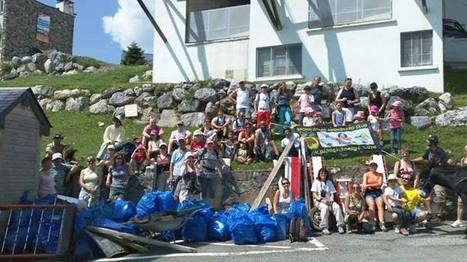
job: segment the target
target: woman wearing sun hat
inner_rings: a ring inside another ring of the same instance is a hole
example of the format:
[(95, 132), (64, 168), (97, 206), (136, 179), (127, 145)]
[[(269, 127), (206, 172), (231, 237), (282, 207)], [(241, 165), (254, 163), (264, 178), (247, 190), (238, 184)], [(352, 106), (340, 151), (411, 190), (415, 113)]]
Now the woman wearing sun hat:
[(404, 113), (402, 109), (402, 102), (400, 101), (396, 101), (392, 103), (390, 111), (388, 116), (389, 122), (389, 127), (391, 131), (391, 149), (393, 153), (398, 154), (399, 150), (401, 149), (402, 137), (402, 130), (404, 118), (405, 118)]

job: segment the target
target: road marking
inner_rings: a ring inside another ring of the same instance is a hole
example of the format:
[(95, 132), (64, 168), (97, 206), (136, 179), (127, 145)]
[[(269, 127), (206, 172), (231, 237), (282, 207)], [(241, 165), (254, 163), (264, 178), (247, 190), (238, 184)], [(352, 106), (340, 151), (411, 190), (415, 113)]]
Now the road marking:
[(295, 248), (297, 249), (279, 250), (254, 250), (250, 251), (230, 252), (216, 252), (194, 253), (179, 253), (158, 255), (140, 256), (136, 256), (117, 258), (108, 258), (96, 260), (102, 262), (125, 261), (132, 261), (140, 259), (153, 259), (160, 258), (183, 257), (210, 257), (219, 256), (223, 257), (232, 256), (238, 256), (257, 255), (279, 253), (291, 253), (299, 251), (323, 251), (328, 249), (326, 248)]
[[(241, 247), (257, 247), (264, 248), (283, 249), (290, 249), (293, 248), (289, 246), (285, 246), (267, 245), (241, 245)], [(231, 243), (213, 242), (215, 243), (208, 242), (200, 243), (200, 244), (218, 246), (238, 246), (236, 247), (240, 246), (233, 243)]]
[(312, 237), (311, 239), (310, 237), (308, 243), (310, 243), (314, 245), (319, 248), (326, 248), (327, 250), (327, 247), (315, 238)]

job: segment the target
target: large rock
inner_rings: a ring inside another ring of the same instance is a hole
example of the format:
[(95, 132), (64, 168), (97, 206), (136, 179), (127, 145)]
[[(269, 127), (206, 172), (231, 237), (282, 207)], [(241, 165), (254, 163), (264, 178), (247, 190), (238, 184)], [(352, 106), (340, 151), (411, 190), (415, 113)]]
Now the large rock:
[(409, 101), (397, 96), (391, 96), (388, 101), (386, 107), (386, 112), (387, 114), (390, 110), (392, 104), (396, 101), (401, 101), (402, 105), (402, 109), (406, 115), (406, 116), (410, 116), (414, 114), (414, 104), (410, 101)]
[(28, 72), (34, 72), (38, 69), (37, 68), (36, 64), (31, 62), (31, 63), (26, 64), (26, 68)]
[(54, 100), (65, 100), (72, 96), (72, 90), (66, 89), (62, 90), (58, 90), (54, 92)]
[(436, 125), (443, 126), (463, 126), (467, 125), (467, 106), (455, 110), (449, 111), (443, 114), (437, 116), (435, 120)]
[(137, 75), (134, 76), (129, 79), (129, 83), (135, 83), (140, 82), (140, 77)]
[(208, 82), (208, 87), (216, 90), (220, 90), (224, 88), (224, 87), (228, 87), (230, 86), (230, 82), (224, 79), (213, 79)]
[(103, 99), (107, 99), (111, 97), (114, 93), (121, 92), (123, 91), (123, 88), (109, 88), (111, 89), (107, 89), (102, 92), (102, 97)]
[(101, 98), (102, 100), (102, 95), (100, 94), (92, 94), (90, 98), (90, 103), (91, 105), (97, 103)]
[(53, 73), (55, 70), (55, 65), (51, 59), (50, 59), (46, 60), (46, 61), (43, 66), (46, 73)]
[(453, 109), (454, 105), (454, 99), (451, 93), (447, 92), (438, 97), (439, 101), (443, 103), (447, 109)]
[[(420, 116), (433, 116), (437, 115), (441, 113), (441, 110), (439, 106), (438, 107), (438, 102), (433, 98), (428, 98), (421, 103), (415, 107), (415, 115)], [(427, 113), (428, 111), (428, 115)]]
[(115, 108), (112, 106), (108, 105), (107, 101), (105, 99), (101, 99), (103, 100), (100, 100), (96, 103), (90, 106), (89, 111), (90, 113), (95, 114), (103, 114), (110, 113), (114, 112)]
[(1, 79), (5, 81), (14, 79), (18, 77), (19, 76), (18, 72), (14, 69), (12, 69), (11, 72), (2, 76)]
[(72, 97), (76, 97), (83, 96), (90, 97), (91, 95), (90, 91), (86, 89), (75, 89), (71, 90), (71, 95)]
[(412, 116), (410, 119), (411, 125), (412, 125), (418, 129), (424, 129), (430, 127), (433, 123), (430, 117), (424, 116)]
[(147, 92), (151, 93), (154, 92), (155, 87), (151, 84), (143, 84), (142, 86), (143, 92)]
[(25, 65), (32, 62), (32, 57), (30, 56), (23, 56), (25, 57), (21, 58), (21, 64), (24, 65)]
[(180, 119), (184, 124), (186, 126), (199, 127), (203, 125), (205, 120), (205, 114), (201, 112), (195, 112), (193, 113), (189, 113), (181, 115)]
[(64, 66), (64, 71), (66, 71), (66, 72), (70, 71), (74, 69), (73, 64), (73, 62), (71, 61), (69, 62), (67, 62)]
[(174, 89), (173, 89), (172, 93), (173, 99), (177, 102), (178, 102), (182, 101), (187, 93), (187, 91), (185, 89), (181, 88), (176, 88)]
[(151, 97), (152, 96), (151, 94), (147, 92), (144, 92), (138, 96), (135, 100), (134, 102), (139, 105), (142, 106), (145, 98), (147, 97)]
[(133, 89), (126, 89), (124, 92), (125, 95), (127, 96), (131, 96), (135, 97), (136, 95)]
[(88, 73), (93, 73), (97, 71), (97, 68), (93, 66), (88, 66), (90, 67), (86, 67), (83, 71), (83, 72)]
[(178, 112), (183, 113), (194, 112), (198, 111), (200, 105), (200, 101), (196, 99), (192, 99), (194, 100), (183, 100), (178, 106)]
[(37, 85), (31, 88), (31, 89), (36, 97), (41, 98), (46, 98), (50, 97), (54, 95), (55, 90), (53, 87), (40, 85)]
[(406, 88), (402, 88), (395, 86), (397, 87), (391, 87), (388, 92), (390, 96), (397, 96), (416, 104), (421, 102), (429, 98), (429, 93), (427, 89), (423, 87), (416, 87)]
[(80, 64), (76, 63), (71, 64), (73, 65), (73, 68), (80, 72), (82, 72), (84, 70), (84, 66)]
[(39, 105), (43, 108), (41, 109), (46, 110), (47, 105), (53, 101), (49, 98), (45, 98), (40, 100), (39, 101)]
[(217, 93), (215, 89), (211, 88), (201, 88), (194, 93), (194, 97), (202, 102), (215, 102), (217, 99)]
[(20, 66), (21, 64), (21, 58), (16, 56), (15, 56), (13, 57), (12, 57), (11, 61), (12, 65), (16, 68)]
[(175, 127), (177, 122), (178, 122), (178, 118), (176, 113), (175, 110), (170, 109), (166, 109), (161, 112), (160, 119), (158, 123), (159, 126), (164, 127), (171, 127), (171, 128)]
[(217, 115), (218, 107), (218, 106), (214, 104), (216, 103), (210, 102), (209, 101), (206, 105), (204, 113), (211, 119)]
[(82, 111), (85, 107), (89, 105), (89, 101), (90, 101), (88, 97), (81, 97), (75, 98), (71, 97), (66, 100), (65, 109), (67, 111), (73, 112), (77, 112)]
[(129, 96), (124, 93), (126, 92), (117, 92), (113, 94), (109, 100), (109, 105), (116, 106), (123, 106), (129, 104), (133, 102), (135, 98), (134, 96)]
[(160, 109), (169, 109), (173, 107), (175, 103), (174, 102), (172, 95), (172, 92), (168, 92), (164, 94), (157, 99), (157, 107)]
[(133, 90), (135, 94), (136, 97), (140, 96), (143, 92), (143, 89), (140, 87), (137, 86), (133, 88)]
[(156, 117), (158, 114), (158, 112), (156, 112), (155, 108), (151, 107), (147, 107), (149, 108), (142, 109), (142, 115), (140, 120), (145, 123), (148, 123), (151, 117), (152, 118), (156, 118)]
[(62, 101), (58, 100), (55, 100), (48, 104), (47, 103), (46, 110), (54, 112), (58, 112), (64, 109), (65, 105)]
[(58, 64), (54, 62), (55, 66), (56, 64), (55, 68), (55, 72), (59, 73), (63, 73), (65, 70), (64, 71), (65, 67), (65, 64), (63, 63), (58, 63)]

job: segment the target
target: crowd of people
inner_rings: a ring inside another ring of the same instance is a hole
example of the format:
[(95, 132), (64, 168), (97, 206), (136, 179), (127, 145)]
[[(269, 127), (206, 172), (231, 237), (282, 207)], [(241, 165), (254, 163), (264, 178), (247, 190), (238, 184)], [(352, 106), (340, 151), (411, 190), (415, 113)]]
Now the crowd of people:
[[(294, 143), (289, 154), (296, 157), (300, 149), (299, 134), (293, 132), (294, 127), (332, 126), (341, 127), (355, 123), (368, 122), (378, 141), (382, 145), (384, 118), (389, 122), (391, 152), (401, 154), (401, 160), (396, 163), (393, 176), (388, 177), (388, 186), (383, 190), (382, 175), (376, 171), (375, 163), (370, 164), (362, 182), (353, 184), (354, 189), (341, 204), (335, 201), (336, 187), (327, 169), (322, 169), (312, 183), (314, 205), (321, 210), (321, 226), (324, 233), (329, 233), (328, 222), (329, 213), (333, 213), (336, 219), (339, 232), (343, 234), (345, 224), (348, 232), (366, 219), (374, 231), (374, 221), (379, 220), (379, 229), (386, 230), (384, 222), (384, 210), (398, 214), (400, 232), (405, 235), (416, 219), (423, 217), (416, 207), (421, 198), (417, 188), (420, 179), (413, 163), (426, 160), (433, 164), (452, 163), (448, 156), (438, 145), (437, 139), (433, 136), (428, 139), (429, 147), (426, 154), (411, 161), (406, 150), (401, 146), (404, 115), (401, 102), (397, 101), (391, 104), (389, 112), (385, 112), (387, 102), (375, 83), (371, 83), (368, 108), (361, 108), (359, 95), (352, 86), (352, 79), (347, 78), (336, 96), (322, 82), (318, 75), (311, 84), (304, 87), (304, 93), (298, 97), (298, 108), (292, 108), (293, 94), (284, 83), (279, 84), (277, 91), (271, 92), (268, 85), (261, 85), (258, 90), (248, 87), (244, 81), (238, 82), (238, 88), (229, 94), (228, 98), (235, 104), (236, 117), (226, 115), (223, 108), (219, 108), (216, 116), (211, 119), (207, 116), (202, 127), (192, 132), (180, 121), (165, 141), (163, 129), (157, 125), (157, 119), (151, 118), (141, 133), (141, 138), (131, 141), (134, 148), (128, 147), (123, 116), (117, 115), (112, 118), (113, 123), (105, 129), (102, 143), (96, 155), (86, 157), (87, 166), (80, 171), (74, 159), (73, 149), (65, 158), (65, 146), (61, 143), (64, 137), (58, 134), (53, 137), (53, 142), (47, 146), (40, 173), (39, 195), (60, 194), (75, 196), (89, 205), (101, 199), (113, 200), (126, 197), (131, 176), (143, 176), (149, 173), (156, 174), (153, 190), (172, 190), (177, 201), (189, 199), (205, 199), (212, 200), (219, 196), (217, 186), (220, 178), (219, 173), (228, 168), (233, 162), (244, 165), (259, 161), (268, 162), (278, 158), (282, 150), (290, 143)], [(289, 191), (290, 181), (282, 179), (280, 190), (275, 195), (273, 206), (275, 212), (282, 213), (296, 197)], [(440, 188), (434, 190), (440, 198), (441, 213), (446, 193)], [(333, 100), (336, 109), (327, 117), (325, 113)], [(431, 204), (425, 200), (427, 212), (423, 214), (431, 215)], [(79, 186), (79, 192), (73, 189), (73, 182)], [(466, 157), (460, 163), (467, 165)]]

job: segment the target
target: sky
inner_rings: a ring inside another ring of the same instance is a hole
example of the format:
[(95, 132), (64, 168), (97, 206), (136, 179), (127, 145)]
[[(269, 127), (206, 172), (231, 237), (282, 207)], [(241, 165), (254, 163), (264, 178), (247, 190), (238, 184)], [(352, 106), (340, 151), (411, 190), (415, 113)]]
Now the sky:
[[(153, 34), (153, 29), (149, 21), (140, 7), (136, 0), (74, 0), (75, 11), (76, 15), (74, 34), (73, 54), (92, 57), (106, 62), (115, 63), (120, 63), (121, 53), (133, 40), (137, 43), (148, 53), (152, 53)], [(154, 14), (154, 0), (144, 0), (149, 10)], [(39, 1), (55, 7), (57, 0), (39, 0)]]

